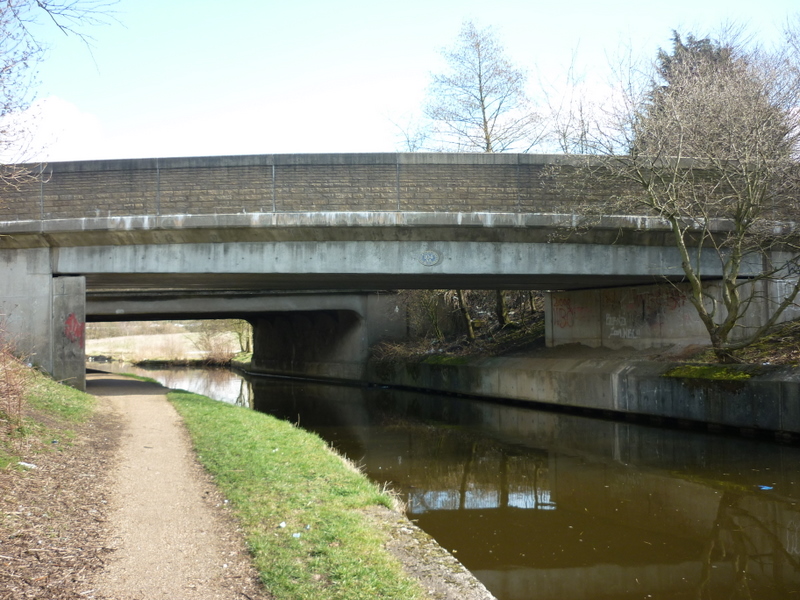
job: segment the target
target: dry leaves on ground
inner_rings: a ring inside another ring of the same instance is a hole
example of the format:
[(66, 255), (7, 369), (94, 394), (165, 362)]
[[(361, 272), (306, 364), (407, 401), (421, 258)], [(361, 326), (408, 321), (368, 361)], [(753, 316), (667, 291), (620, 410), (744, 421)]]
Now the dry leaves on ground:
[(75, 438), (68, 444), (54, 436), (53, 451), (35, 454), (26, 459), (37, 466), (22, 472), (10, 469), (0, 472), (0, 600), (39, 598), (62, 600), (85, 598), (95, 571), (101, 568), (109, 550), (104, 547), (107, 498), (107, 476), (112, 469), (118, 438), (118, 427), (110, 413), (99, 413), (89, 423), (78, 428)]

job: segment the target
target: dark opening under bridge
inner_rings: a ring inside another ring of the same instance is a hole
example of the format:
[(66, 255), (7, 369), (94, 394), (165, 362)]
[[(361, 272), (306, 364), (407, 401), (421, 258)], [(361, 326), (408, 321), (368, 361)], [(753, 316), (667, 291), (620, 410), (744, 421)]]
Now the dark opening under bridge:
[[(317, 343), (314, 358), (322, 360), (318, 347), (329, 347), (326, 356), (363, 355), (367, 344), (398, 329), (390, 324), (393, 301), (378, 306), (364, 294), (372, 291), (411, 288), (467, 288), (579, 290), (638, 285), (682, 279), (680, 260), (663, 221), (639, 216), (609, 216), (581, 235), (565, 236), (577, 222), (573, 207), (615, 194), (614, 182), (597, 176), (581, 157), (491, 154), (336, 154), (332, 155), (275, 155), (70, 162), (31, 167), (35, 176), (15, 189), (0, 190), (0, 307), (8, 331), (37, 362), (58, 377), (80, 380), (83, 369), (83, 327), (86, 320), (239, 316), (263, 323), (259, 327), (287, 344), (293, 335), (285, 315), (302, 312), (311, 329), (328, 330), (329, 341)], [(720, 271), (711, 255), (702, 271), (712, 280)], [(324, 323), (314, 321), (313, 313), (325, 313)], [(351, 350), (343, 352), (340, 340), (347, 339)], [(275, 324), (274, 314), (282, 315), (283, 325)]]

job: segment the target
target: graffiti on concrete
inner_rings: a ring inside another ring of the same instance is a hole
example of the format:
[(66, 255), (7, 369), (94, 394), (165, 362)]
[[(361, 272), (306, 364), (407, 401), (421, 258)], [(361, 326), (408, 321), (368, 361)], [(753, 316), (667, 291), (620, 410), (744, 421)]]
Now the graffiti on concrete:
[(615, 337), (623, 339), (634, 339), (638, 337), (638, 332), (636, 328), (628, 325), (628, 318), (621, 316), (615, 316), (610, 314), (606, 314), (605, 321), (606, 326), (610, 328), (608, 333), (609, 337)]
[(610, 311), (605, 313), (605, 323), (608, 337), (627, 339), (633, 339), (642, 336), (642, 330), (657, 328), (668, 322), (673, 322), (675, 317), (670, 314), (683, 309), (687, 301), (685, 293), (674, 287), (658, 287), (660, 288), (643, 290), (639, 289), (629, 290), (622, 293), (618, 291), (609, 291), (604, 293), (602, 298), (603, 306)]
[(686, 310), (689, 302), (686, 291), (677, 287), (666, 285), (646, 288), (641, 287), (601, 290), (594, 292), (566, 293), (552, 296), (552, 322), (554, 327), (568, 335), (590, 333), (599, 318), (603, 326), (599, 336), (608, 340), (628, 340), (660, 338), (664, 335), (663, 327), (689, 323), (693, 315), (692, 310)]
[(683, 308), (687, 300), (685, 293), (673, 287), (665, 287), (645, 292), (639, 294), (643, 307), (644, 320), (649, 324), (660, 324), (664, 322), (665, 313), (672, 312)]
[(79, 344), (82, 349), (84, 347), (85, 339), (85, 330), (86, 324), (79, 319), (74, 313), (70, 313), (65, 322), (64, 331), (65, 337), (71, 342), (75, 344)]
[(556, 297), (553, 301), (553, 317), (555, 325), (562, 329), (574, 327), (575, 313), (571, 298), (566, 297)]

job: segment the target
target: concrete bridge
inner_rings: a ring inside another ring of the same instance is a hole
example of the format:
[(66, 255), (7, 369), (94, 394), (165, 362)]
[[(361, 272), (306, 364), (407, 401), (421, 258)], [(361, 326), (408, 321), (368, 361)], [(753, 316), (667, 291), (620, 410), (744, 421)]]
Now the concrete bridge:
[[(282, 155), (71, 162), (29, 167), (32, 177), (15, 188), (0, 189), (0, 307), (7, 333), (31, 359), (56, 376), (82, 386), (84, 325), (86, 320), (241, 316), (256, 323), (256, 354), (265, 366), (289, 355), (313, 362), (345, 361), (349, 367), (334, 372), (353, 375), (369, 344), (382, 337), (401, 335), (404, 328), (392, 296), (370, 293), (405, 288), (523, 289), (578, 290), (638, 286), (682, 279), (681, 263), (664, 222), (646, 217), (608, 216), (586, 233), (575, 235), (574, 207), (619, 192), (613, 182), (587, 167), (586, 157), (461, 154), (358, 154), (354, 155)], [(563, 319), (564, 302), (549, 307), (551, 338), (561, 329), (568, 342), (574, 340), (576, 304)], [(711, 279), (719, 276), (719, 264), (704, 254), (703, 272)], [(650, 306), (659, 315), (672, 300), (667, 299)], [(606, 293), (607, 310), (598, 316), (601, 322), (616, 301)]]

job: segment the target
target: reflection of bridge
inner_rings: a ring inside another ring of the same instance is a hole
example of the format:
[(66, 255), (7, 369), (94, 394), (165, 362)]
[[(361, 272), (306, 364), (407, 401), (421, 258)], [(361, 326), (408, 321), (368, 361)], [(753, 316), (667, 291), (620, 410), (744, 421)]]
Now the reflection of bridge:
[[(575, 223), (571, 207), (616, 193), (607, 181), (587, 172), (581, 159), (535, 155), (367, 154), (262, 156), (57, 163), (41, 168), (40, 176), (16, 190), (6, 189), (0, 195), (0, 307), (8, 328), (34, 360), (60, 378), (82, 380), (84, 320), (239, 316), (256, 321), (256, 354), (294, 356), (298, 361), (356, 363), (364, 356), (365, 344), (404, 327), (389, 322), (396, 305), (364, 294), (375, 290), (409, 288), (582, 289), (639, 284), (681, 278), (680, 261), (661, 222), (639, 217), (608, 218), (583, 236), (563, 237)], [(313, 301), (296, 295), (282, 301), (275, 292), (314, 291)], [(265, 332), (293, 348), (264, 346)], [(719, 275), (718, 265), (709, 260), (702, 271), (711, 278)], [(333, 372), (352, 375), (356, 371), (334, 367)], [(623, 331), (629, 339), (634, 329), (626, 322)], [(363, 329), (364, 320), (381, 326)]]

